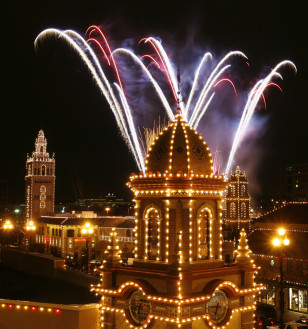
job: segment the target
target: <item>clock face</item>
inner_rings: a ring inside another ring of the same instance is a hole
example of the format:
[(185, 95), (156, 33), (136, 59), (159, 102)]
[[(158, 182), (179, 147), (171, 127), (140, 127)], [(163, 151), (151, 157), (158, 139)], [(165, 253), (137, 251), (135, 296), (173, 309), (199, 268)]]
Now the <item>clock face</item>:
[(207, 305), (208, 309), (208, 313), (210, 316), (211, 320), (214, 324), (218, 324), (222, 322), (225, 318), (227, 314), (228, 308), (228, 298), (226, 294), (221, 290), (217, 290), (214, 295), (208, 303)]
[(133, 292), (129, 300), (129, 309), (130, 315), (134, 323), (138, 325), (141, 325), (145, 323), (147, 319), (148, 315), (150, 311), (150, 304), (146, 297), (141, 291), (137, 290), (137, 291)]

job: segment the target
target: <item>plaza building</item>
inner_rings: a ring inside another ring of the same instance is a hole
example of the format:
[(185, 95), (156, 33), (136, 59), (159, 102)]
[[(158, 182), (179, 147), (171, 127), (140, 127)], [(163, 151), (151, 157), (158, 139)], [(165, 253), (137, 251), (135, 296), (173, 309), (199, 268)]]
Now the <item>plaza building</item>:
[[(70, 214), (57, 214), (53, 216), (41, 216), (36, 223), (36, 230), (34, 239), (38, 251), (48, 254), (53, 254), (64, 258), (68, 258), (78, 260), (82, 259), (87, 251), (86, 248), (88, 248), (90, 261), (99, 261), (104, 258), (104, 253), (107, 247), (107, 243), (109, 239), (110, 233), (113, 229), (117, 234), (120, 247), (122, 251), (122, 258), (131, 258), (133, 255), (133, 250), (135, 245), (134, 228), (135, 226), (133, 217), (125, 216), (126, 217), (114, 216), (97, 216), (97, 214), (91, 211), (83, 211), (79, 213), (74, 212)], [(86, 224), (91, 227), (92, 233), (82, 234)]]
[(254, 328), (255, 294), (263, 288), (254, 282), (255, 267), (250, 257), (244, 229), (241, 231), (235, 263), (225, 267), (222, 257), (222, 209), (223, 193), (229, 182), (224, 176), (214, 175), (211, 154), (203, 138), (184, 121), (179, 112), (173, 122), (160, 133), (148, 151), (145, 173), (132, 174), (128, 185), (134, 194), (135, 210), (135, 257), (132, 266), (122, 267), (116, 232), (111, 232), (106, 258), (101, 270), (101, 283), (92, 287), (93, 291), (102, 296), (100, 305), (101, 315), (101, 326), (108, 329), (121, 328), (158, 328), (163, 329), (188, 328), (235, 328), (250, 329)]
[(25, 178), (26, 186), (26, 205), (25, 216), (27, 221), (32, 220), (36, 220), (41, 216), (52, 215), (54, 212), (55, 186), (55, 160), (54, 153), (51, 157), (47, 151), (47, 142), (43, 130), (40, 130), (35, 142), (35, 151), (33, 152), (31, 157), (27, 156), (26, 165), (26, 174)]
[[(249, 244), (252, 250), (252, 256), (256, 264), (261, 267), (256, 276), (257, 281), (264, 284), (266, 288), (258, 298), (259, 302), (273, 305), (280, 314), (282, 305), (284, 320), (298, 320), (300, 316), (308, 316), (308, 247), (307, 243), (308, 235), (308, 202), (291, 202), (265, 214), (256, 219), (252, 227), (252, 232), (249, 237)], [(286, 237), (289, 239), (289, 244), (276, 247), (272, 243), (274, 238), (277, 238), (277, 229), (284, 228)], [(281, 304), (281, 287), (283, 290), (283, 300)]]

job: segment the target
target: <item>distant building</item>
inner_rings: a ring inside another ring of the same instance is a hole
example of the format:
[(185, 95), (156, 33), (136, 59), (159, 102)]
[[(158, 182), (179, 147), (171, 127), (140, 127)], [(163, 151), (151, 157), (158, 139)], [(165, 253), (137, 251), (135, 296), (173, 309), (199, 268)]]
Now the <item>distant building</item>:
[[(71, 257), (69, 258), (81, 259), (84, 255), (88, 239), (88, 243), (90, 259), (98, 260), (103, 258), (103, 253), (106, 249), (112, 229), (116, 232), (118, 241), (123, 254), (123, 258), (132, 257), (132, 253), (135, 245), (134, 231), (135, 221), (133, 217), (107, 216), (100, 216), (90, 211), (84, 211), (79, 213), (65, 214), (58, 214), (54, 216), (43, 216), (38, 219), (36, 223), (37, 228), (34, 240), (38, 247), (41, 246), (40, 250), (48, 254), (53, 253), (64, 258)], [(92, 234), (85, 235), (81, 232), (87, 222), (93, 230)]]
[(118, 197), (112, 193), (108, 193), (104, 198), (79, 199), (78, 200), (78, 206), (82, 209), (95, 209), (95, 211), (99, 211), (104, 214), (109, 215), (130, 215), (130, 213), (133, 209), (133, 203), (129, 201), (124, 201), (124, 199)]
[[(256, 219), (252, 227), (253, 229), (249, 237), (249, 245), (251, 248), (256, 265), (260, 266), (256, 279), (266, 285), (266, 290), (264, 290), (258, 298), (258, 301), (273, 305), (279, 310), (280, 302), (280, 286), (281, 282), (280, 269), (281, 254), (283, 254), (283, 264), (284, 308), (285, 320), (298, 320), (301, 315), (308, 315), (308, 246), (307, 242), (308, 236), (308, 202), (304, 203), (289, 203), (274, 210)], [(284, 247), (275, 248), (272, 243), (273, 239), (277, 237), (277, 228), (284, 228), (287, 236), (290, 242), (288, 246)]]
[(226, 209), (224, 221), (227, 226), (238, 231), (243, 228), (247, 230), (249, 227), (251, 221), (250, 216), (250, 198), (248, 190), (248, 180), (244, 172), (241, 172), (238, 165), (234, 173), (232, 171), (229, 180), (229, 186), (227, 187), (227, 191), (225, 199), (225, 203)]
[(298, 163), (290, 165), (286, 169), (286, 186), (287, 200), (292, 201), (299, 202), (308, 201), (308, 162), (304, 163)]
[(47, 141), (42, 130), (40, 130), (35, 142), (35, 151), (33, 152), (31, 157), (27, 156), (26, 167), (26, 174), (25, 178), (26, 184), (26, 221), (31, 219), (36, 220), (41, 216), (52, 215), (54, 211), (55, 183), (55, 159), (53, 154), (51, 158), (47, 152)]

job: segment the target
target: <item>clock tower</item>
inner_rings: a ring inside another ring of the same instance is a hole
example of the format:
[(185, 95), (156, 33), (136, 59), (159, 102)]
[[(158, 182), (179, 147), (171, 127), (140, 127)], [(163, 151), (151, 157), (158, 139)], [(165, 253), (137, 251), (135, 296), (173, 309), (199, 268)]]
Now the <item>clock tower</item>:
[(222, 205), (223, 193), (228, 183), (226, 177), (213, 174), (212, 157), (210, 151), (202, 137), (183, 120), (181, 115), (177, 114), (174, 121), (161, 132), (149, 149), (146, 161), (145, 173), (131, 175), (129, 185), (135, 196), (135, 258), (132, 266), (121, 266), (116, 236), (112, 232), (105, 262), (101, 269), (101, 283), (91, 289), (101, 296), (101, 326), (108, 329), (149, 328), (169, 329), (182, 328), (214, 328), (233, 328), (252, 329), (254, 325), (254, 295), (262, 288), (254, 283), (255, 266), (250, 258), (245, 240), (239, 245), (243, 250), (238, 263), (225, 267), (222, 258)]
[(37, 220), (40, 216), (47, 215), (52, 215), (54, 211), (55, 176), (55, 162), (54, 153), (51, 157), (47, 151), (47, 142), (43, 130), (40, 130), (35, 142), (35, 151), (33, 152), (31, 157), (27, 156), (26, 167), (26, 174), (25, 178), (26, 184), (26, 220)]

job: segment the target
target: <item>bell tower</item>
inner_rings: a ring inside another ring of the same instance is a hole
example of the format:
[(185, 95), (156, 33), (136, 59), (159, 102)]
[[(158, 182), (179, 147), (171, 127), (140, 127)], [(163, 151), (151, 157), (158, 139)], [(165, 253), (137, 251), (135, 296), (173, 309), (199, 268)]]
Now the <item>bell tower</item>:
[[(132, 266), (121, 266), (118, 261), (110, 262), (114, 258), (110, 251), (108, 260), (101, 270), (101, 283), (92, 289), (102, 296), (101, 303), (101, 326), (110, 329), (147, 328), (186, 329), (199, 328), (203, 329), (232, 328), (252, 329), (254, 325), (253, 315), (254, 303), (254, 294), (262, 288), (254, 283), (255, 267), (247, 254), (244, 262), (240, 262), (229, 267), (224, 266), (222, 258), (222, 205), (223, 193), (228, 183), (225, 177), (213, 174), (212, 157), (210, 151), (202, 137), (187, 124), (178, 113), (173, 122), (161, 132), (149, 149), (146, 161), (145, 173), (132, 174), (128, 184), (135, 196), (135, 258)], [(112, 236), (110, 241), (116, 242)], [(118, 250), (114, 246), (110, 250)]]
[(229, 180), (229, 187), (228, 185), (225, 201), (226, 199), (226, 215), (225, 222), (227, 226), (235, 231), (240, 232), (241, 229), (249, 230), (251, 221), (250, 216), (250, 198), (248, 190), (248, 180), (245, 174), (245, 172), (241, 172), (240, 168), (238, 165), (236, 169), (233, 173), (232, 171)]
[(26, 184), (26, 220), (37, 220), (40, 216), (47, 215), (52, 215), (54, 211), (55, 178), (55, 162), (54, 153), (51, 158), (47, 150), (47, 142), (43, 130), (40, 130), (35, 142), (35, 151), (33, 152), (31, 157), (27, 156), (26, 167), (26, 174), (25, 178)]

